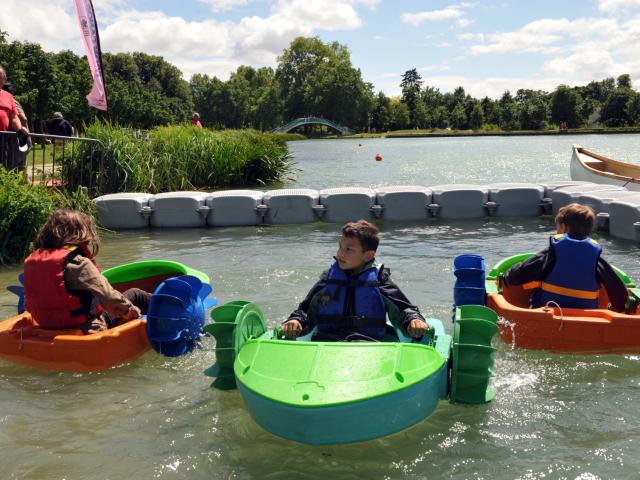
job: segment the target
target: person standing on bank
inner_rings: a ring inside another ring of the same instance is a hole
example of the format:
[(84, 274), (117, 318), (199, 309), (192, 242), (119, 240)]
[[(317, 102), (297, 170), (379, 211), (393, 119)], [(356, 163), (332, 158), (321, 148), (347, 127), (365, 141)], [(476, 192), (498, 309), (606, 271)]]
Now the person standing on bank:
[[(18, 100), (14, 97), (14, 101), (18, 112), (18, 116), (21, 122), (21, 124), (27, 126), (28, 124), (28, 120), (24, 111), (24, 110)], [(2, 86), (2, 90), (8, 92), (12, 95), (14, 95), (13, 87), (11, 83), (7, 82)]]
[(21, 122), (15, 100), (12, 94), (2, 88), (7, 82), (7, 77), (6, 72), (2, 66), (0, 66), (0, 131), (13, 131), (25, 134), (29, 133), (28, 127)]
[(47, 129), (49, 134), (59, 136), (73, 136), (73, 128), (71, 124), (64, 118), (61, 112), (55, 112), (53, 115), (54, 118), (48, 122)]
[(199, 128), (203, 128), (200, 118), (200, 117), (199, 113), (195, 112), (192, 114), (191, 123), (192, 125)]

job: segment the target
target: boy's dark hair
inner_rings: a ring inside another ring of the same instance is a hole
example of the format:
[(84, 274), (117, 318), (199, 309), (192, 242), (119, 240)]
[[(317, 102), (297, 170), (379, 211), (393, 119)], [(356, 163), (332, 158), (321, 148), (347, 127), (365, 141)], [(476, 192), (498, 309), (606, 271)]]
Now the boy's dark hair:
[(578, 240), (586, 238), (592, 232), (595, 222), (595, 214), (592, 208), (588, 206), (576, 203), (572, 203), (559, 209), (558, 213), (555, 218), (556, 224), (563, 224), (567, 225), (569, 235)]
[(358, 238), (364, 250), (367, 251), (371, 250), (376, 251), (378, 247), (380, 239), (379, 238), (379, 230), (375, 225), (362, 219), (355, 222), (350, 222), (344, 225), (341, 232), (344, 237)]

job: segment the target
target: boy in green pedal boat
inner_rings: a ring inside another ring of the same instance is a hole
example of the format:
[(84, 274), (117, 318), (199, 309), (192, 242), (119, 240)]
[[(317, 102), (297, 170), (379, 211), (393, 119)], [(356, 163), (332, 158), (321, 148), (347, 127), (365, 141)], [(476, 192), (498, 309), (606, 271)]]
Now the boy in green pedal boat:
[(387, 315), (393, 325), (399, 328), (407, 335), (414, 338), (420, 338), (427, 332), (428, 326), (416, 306), (412, 305), (403, 293), (390, 279), (390, 270), (375, 263), (375, 255), (379, 242), (378, 227), (364, 220), (344, 224), (335, 261), (328, 271), (323, 272), (320, 278), (297, 308), (282, 325), (282, 333), (289, 338), (294, 338), (317, 327), (313, 340), (318, 341), (381, 341), (387, 333), (386, 319)]
[(549, 247), (526, 260), (513, 266), (506, 274), (505, 281), (506, 285), (522, 285), (524, 289), (533, 289), (530, 301), (532, 308), (544, 307), (548, 302), (554, 302), (565, 308), (594, 309), (599, 308), (599, 290), (601, 283), (606, 290), (612, 310), (620, 312), (624, 311), (628, 296), (628, 291), (623, 281), (618, 277), (613, 269), (601, 256), (602, 248), (588, 236), (594, 228), (595, 214), (590, 207), (575, 202), (559, 209), (555, 221), (558, 234), (551, 236)]

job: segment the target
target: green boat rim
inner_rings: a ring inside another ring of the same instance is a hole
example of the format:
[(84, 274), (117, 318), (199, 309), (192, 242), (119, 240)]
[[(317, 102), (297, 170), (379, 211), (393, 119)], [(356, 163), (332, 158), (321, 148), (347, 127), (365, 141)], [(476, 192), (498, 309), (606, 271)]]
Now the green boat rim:
[(103, 275), (108, 279), (111, 284), (126, 283), (142, 279), (148, 277), (148, 273), (147, 268), (152, 268), (155, 275), (178, 273), (184, 275), (191, 275), (196, 277), (204, 283), (210, 283), (209, 276), (198, 270), (189, 267), (179, 262), (164, 260), (143, 260), (113, 267), (103, 271)]
[[(368, 383), (370, 387), (376, 382), (386, 385), (377, 385), (373, 392), (361, 393), (348, 399), (344, 399), (344, 391), (339, 388), (326, 397), (330, 398), (315, 402), (309, 402), (311, 396), (305, 393), (299, 394), (304, 388), (297, 386), (304, 385), (324, 391), (325, 387), (312, 378), (302, 376), (298, 379), (281, 377), (274, 381), (274, 377), (263, 375), (247, 380), (246, 375), (252, 373), (253, 355), (251, 364), (245, 361), (245, 357), (254, 350), (258, 352), (268, 349), (277, 350), (280, 355), (298, 358), (299, 364), (304, 362), (300, 355), (282, 352), (286, 349), (316, 349), (325, 347), (334, 348), (338, 346), (336, 342), (296, 342), (262, 338), (249, 340), (235, 360), (234, 367), (237, 381), (245, 388), (262, 397), (283, 405), (300, 408), (324, 408), (357, 403), (389, 395), (409, 388), (438, 374), (442, 367), (447, 367), (448, 358), (444, 358), (434, 347), (413, 343), (358, 343), (341, 345), (345, 348), (377, 348), (393, 349), (398, 360), (401, 350), (412, 352), (414, 356), (424, 359), (424, 351), (428, 352), (428, 360), (411, 371), (411, 376), (404, 372), (395, 371), (372, 381), (359, 381), (353, 382), (359, 386)], [(318, 354), (308, 361), (314, 365), (322, 364), (317, 360)], [(396, 384), (391, 387), (387, 384), (392, 378)], [(367, 365), (368, 361), (363, 361), (363, 365)], [(291, 388), (281, 388), (287, 385)]]

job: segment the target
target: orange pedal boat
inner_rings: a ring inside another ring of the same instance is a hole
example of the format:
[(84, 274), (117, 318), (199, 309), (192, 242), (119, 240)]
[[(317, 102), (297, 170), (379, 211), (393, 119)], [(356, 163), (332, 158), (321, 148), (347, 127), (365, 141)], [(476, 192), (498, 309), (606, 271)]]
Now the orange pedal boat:
[(505, 342), (521, 348), (538, 349), (567, 352), (640, 352), (640, 316), (637, 308), (640, 298), (640, 292), (630, 278), (620, 270), (615, 269), (617, 274), (624, 282), (629, 290), (632, 306), (629, 313), (619, 313), (606, 309), (609, 302), (605, 289), (600, 289), (599, 303), (601, 308), (595, 309), (575, 309), (552, 306), (537, 308), (529, 308), (529, 298), (532, 290), (525, 290), (520, 286), (506, 286), (501, 280), (502, 276), (514, 265), (530, 257), (533, 253), (526, 253), (507, 258), (498, 263), (488, 274), (486, 280), (487, 305), (501, 317), (498, 323), (501, 337)]
[[(0, 322), (0, 357), (19, 364), (60, 371), (64, 370), (81, 372), (96, 371), (110, 368), (135, 358), (150, 349), (150, 344), (146, 330), (146, 321), (142, 319), (133, 320), (121, 325), (99, 333), (85, 335), (78, 329), (51, 330), (39, 328), (28, 312), (25, 312)], [(118, 291), (124, 291), (135, 286), (151, 292), (167, 278), (183, 275), (192, 275), (209, 284), (209, 279), (207, 275), (176, 262), (155, 260), (130, 263), (106, 270), (102, 273)]]

